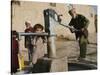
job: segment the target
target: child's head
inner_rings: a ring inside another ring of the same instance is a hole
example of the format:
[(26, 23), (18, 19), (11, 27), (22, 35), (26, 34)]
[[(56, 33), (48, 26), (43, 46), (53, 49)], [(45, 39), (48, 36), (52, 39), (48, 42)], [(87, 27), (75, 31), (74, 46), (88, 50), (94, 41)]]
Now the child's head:
[(35, 26), (33, 28), (34, 32), (40, 33), (41, 32), (42, 32), (44, 28), (43, 27), (41, 24), (35, 24)]
[(12, 37), (17, 38), (18, 36), (18, 35), (17, 31), (13, 30), (12, 33)]

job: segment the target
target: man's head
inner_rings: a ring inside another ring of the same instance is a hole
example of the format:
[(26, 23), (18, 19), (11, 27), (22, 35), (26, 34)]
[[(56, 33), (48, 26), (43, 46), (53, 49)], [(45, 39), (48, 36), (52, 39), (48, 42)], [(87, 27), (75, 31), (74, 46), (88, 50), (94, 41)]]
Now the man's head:
[(77, 9), (73, 8), (71, 10), (70, 9), (68, 13), (74, 18), (76, 17), (76, 10)]
[(31, 23), (28, 21), (25, 22), (26, 28), (27, 28), (31, 27)]

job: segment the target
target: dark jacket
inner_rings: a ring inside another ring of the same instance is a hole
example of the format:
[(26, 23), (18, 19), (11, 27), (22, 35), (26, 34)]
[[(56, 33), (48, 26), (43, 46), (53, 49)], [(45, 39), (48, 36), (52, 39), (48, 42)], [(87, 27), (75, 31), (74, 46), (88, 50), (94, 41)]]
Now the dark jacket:
[[(25, 36), (25, 48), (28, 48), (31, 44), (31, 37), (29, 36)], [(33, 32), (33, 28), (31, 27), (27, 29), (25, 29), (25, 33)]]
[[(74, 27), (76, 29), (81, 31), (76, 31), (75, 33), (76, 39), (77, 39), (83, 35), (84, 35), (85, 32), (87, 38), (88, 34), (88, 30), (87, 29), (89, 22), (89, 21), (85, 16), (78, 14), (77, 14), (76, 18), (72, 18), (69, 24), (69, 25)], [(85, 30), (83, 33), (81, 30), (83, 27)]]

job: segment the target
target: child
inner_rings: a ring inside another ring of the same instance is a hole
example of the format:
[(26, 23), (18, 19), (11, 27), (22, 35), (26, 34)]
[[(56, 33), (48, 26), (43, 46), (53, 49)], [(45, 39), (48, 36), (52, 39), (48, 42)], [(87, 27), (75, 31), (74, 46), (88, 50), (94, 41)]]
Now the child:
[[(33, 50), (32, 46), (33, 47), (31, 43), (31, 36), (25, 36), (25, 45), (24, 43), (26, 49), (27, 47), (28, 50), (29, 62), (30, 63), (32, 59), (31, 60), (32, 54), (32, 48)], [(33, 29), (30, 22), (28, 21), (25, 22), (26, 30), (25, 28), (25, 33), (28, 33), (33, 32)]]
[[(34, 36), (33, 39), (32, 43), (34, 47), (33, 55), (32, 58), (32, 62), (33, 66), (36, 64), (38, 59), (43, 57), (45, 53), (44, 47), (45, 37), (43, 36)], [(43, 26), (41, 24), (37, 24), (33, 27), (34, 33), (43, 33)]]
[(16, 73), (18, 68), (19, 68), (19, 64), (18, 59), (19, 47), (17, 39), (16, 41), (18, 33), (16, 31), (12, 31), (12, 39), (11, 37), (12, 42), (11, 55), (11, 73)]

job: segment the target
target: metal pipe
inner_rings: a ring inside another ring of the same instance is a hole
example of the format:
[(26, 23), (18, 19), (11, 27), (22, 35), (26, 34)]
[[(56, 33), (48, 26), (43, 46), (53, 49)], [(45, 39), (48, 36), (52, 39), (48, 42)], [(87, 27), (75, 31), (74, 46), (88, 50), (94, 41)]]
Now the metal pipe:
[(18, 32), (19, 36), (50, 36), (48, 35), (52, 36), (56, 36), (55, 32), (54, 34), (50, 34), (43, 32), (45, 33), (31, 33), (19, 32), (19, 34)]
[(22, 36), (48, 36), (48, 33), (31, 33), (19, 32), (19, 35)]

